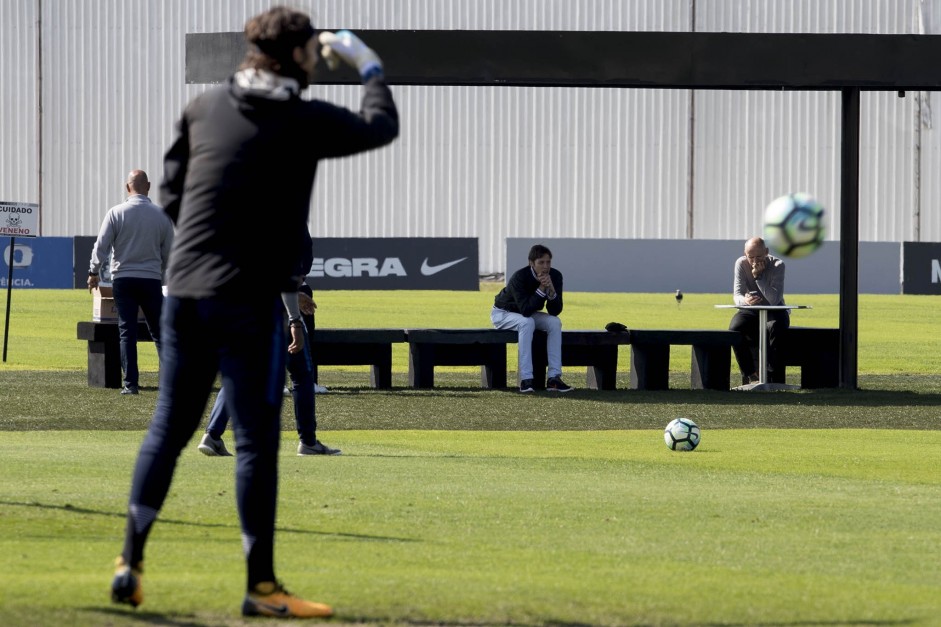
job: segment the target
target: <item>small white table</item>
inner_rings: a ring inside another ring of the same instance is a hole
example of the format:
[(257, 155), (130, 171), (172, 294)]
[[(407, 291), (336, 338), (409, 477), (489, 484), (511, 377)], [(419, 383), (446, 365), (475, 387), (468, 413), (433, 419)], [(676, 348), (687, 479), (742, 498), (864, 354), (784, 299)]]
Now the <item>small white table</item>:
[(772, 391), (800, 389), (800, 386), (768, 382), (768, 375), (767, 319), (769, 311), (778, 310), (809, 309), (813, 307), (806, 305), (715, 305), (717, 309), (757, 310), (759, 314), (759, 382), (742, 385), (731, 389), (741, 391)]

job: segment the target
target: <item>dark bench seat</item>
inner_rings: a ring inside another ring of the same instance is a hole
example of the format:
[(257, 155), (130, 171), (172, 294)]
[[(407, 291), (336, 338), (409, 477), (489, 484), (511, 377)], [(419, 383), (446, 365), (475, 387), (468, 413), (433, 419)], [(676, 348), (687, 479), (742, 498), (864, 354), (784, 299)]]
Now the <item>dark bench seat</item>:
[[(562, 368), (570, 366), (586, 366), (586, 388), (591, 389), (612, 390), (616, 389), (616, 377), (619, 346), (630, 343), (630, 334), (625, 332), (620, 333), (592, 330), (562, 330)], [(548, 365), (546, 342), (546, 333), (542, 331), (535, 331), (533, 343), (533, 358), (534, 386), (538, 389), (544, 389)]]
[(311, 340), (313, 347), (311, 353), (314, 366), (314, 379), (317, 380), (317, 368), (321, 365), (370, 365), (370, 385), (374, 388), (387, 389), (392, 387), (392, 344), (406, 342), (405, 330), (399, 329), (315, 329)]
[[(392, 388), (392, 343), (405, 343), (405, 332), (401, 329), (315, 329), (311, 341), (314, 347), (311, 353), (314, 365), (315, 381), (318, 365), (371, 365), (370, 384), (375, 388)], [(88, 386), (93, 387), (120, 388), (122, 384), (119, 332), (117, 322), (84, 322), (77, 323), (77, 339), (88, 341)], [(138, 323), (138, 341), (153, 341), (144, 323)]]
[[(516, 331), (482, 328), (474, 329), (315, 329), (312, 337), (314, 369), (322, 365), (371, 365), (370, 384), (375, 388), (390, 388), (392, 384), (392, 344), (404, 342), (409, 344), (409, 386), (417, 388), (433, 388), (435, 366), (481, 365), (481, 386), (487, 388), (507, 388), (507, 344), (517, 343)], [(740, 333), (726, 330), (662, 330), (634, 329), (623, 333), (587, 330), (562, 330), (562, 366), (587, 366), (586, 385), (589, 389), (614, 390), (615, 386), (619, 345), (631, 344), (630, 372), (631, 388), (641, 390), (668, 389), (670, 348), (674, 345), (692, 345), (690, 385), (692, 389), (729, 390), (731, 368), (731, 347), (740, 340)], [(809, 389), (839, 386), (839, 328), (791, 327), (784, 357), (785, 365), (801, 367), (801, 387)], [(92, 387), (120, 388), (122, 380), (118, 330), (115, 322), (78, 322), (77, 339), (88, 341), (88, 384)], [(533, 352), (534, 378), (537, 386), (544, 387), (547, 364), (544, 332), (536, 331)], [(138, 323), (139, 341), (153, 341), (145, 325)]]
[(631, 388), (643, 390), (668, 390), (669, 362), (671, 345), (692, 345), (691, 370), (691, 389), (730, 390), (731, 348), (742, 339), (738, 331), (720, 330), (652, 330), (630, 329), (631, 342)]
[[(430, 388), (434, 386), (434, 370), (436, 366), (481, 365), (481, 386), (487, 388), (507, 388), (507, 344), (515, 344), (518, 340), (517, 331), (482, 328), (478, 329), (411, 329), (406, 332), (409, 345), (409, 384), (416, 388)], [(630, 343), (629, 334), (587, 330), (562, 330), (562, 366), (587, 366), (586, 384), (589, 389), (615, 390), (618, 352), (618, 345)], [(533, 367), (535, 388), (544, 389), (548, 362), (545, 332), (535, 331), (533, 343)]]
[[(120, 356), (120, 343), (118, 326), (116, 322), (96, 322), (82, 321), (77, 323), (77, 339), (88, 341), (87, 357), (88, 373), (88, 383), (89, 387), (122, 388), (122, 374)], [(146, 324), (138, 322), (138, 341), (153, 341)]]
[(473, 329), (409, 329), (405, 331), (409, 347), (409, 385), (414, 388), (434, 388), (434, 367), (439, 366), (458, 366), (481, 365), (481, 386), (485, 388), (507, 388), (507, 362), (506, 343), (517, 343), (517, 332), (485, 328)]

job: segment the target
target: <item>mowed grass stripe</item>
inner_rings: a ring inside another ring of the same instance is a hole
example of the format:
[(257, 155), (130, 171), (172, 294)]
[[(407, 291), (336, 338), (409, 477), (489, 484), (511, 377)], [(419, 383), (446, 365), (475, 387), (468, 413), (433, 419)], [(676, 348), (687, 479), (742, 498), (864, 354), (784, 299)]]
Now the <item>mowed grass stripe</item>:
[[(286, 434), (282, 450), (277, 559), (280, 574), (297, 592), (333, 603), (344, 621), (392, 624), (686, 624), (827, 623), (929, 624), (941, 609), (941, 568), (929, 558), (941, 543), (941, 478), (937, 457), (941, 431), (711, 429), (705, 428), (700, 450), (675, 454), (664, 447), (659, 430), (577, 432), (345, 431), (331, 434), (331, 443), (345, 449), (341, 458), (299, 458), (293, 455), (294, 435)], [(143, 433), (137, 432), (0, 432), (4, 477), (0, 507), (1, 623), (12, 624), (29, 614), (32, 624), (140, 624), (127, 612), (111, 609), (106, 598), (110, 562), (119, 550), (130, 470)], [(181, 457), (177, 477), (148, 550), (144, 616), (198, 625), (240, 624), (237, 614), (244, 574), (233, 494), (233, 459), (208, 459), (195, 452), (195, 440)]]

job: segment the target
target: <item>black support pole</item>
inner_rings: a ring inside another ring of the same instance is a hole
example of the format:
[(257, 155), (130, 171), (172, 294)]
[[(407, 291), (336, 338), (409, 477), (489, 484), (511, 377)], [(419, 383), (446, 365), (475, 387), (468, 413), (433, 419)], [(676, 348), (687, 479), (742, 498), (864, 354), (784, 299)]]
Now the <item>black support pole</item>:
[(840, 388), (856, 390), (858, 386), (858, 261), (859, 237), (859, 148), (860, 126), (860, 88), (844, 88), (842, 92), (841, 196), (840, 211), (840, 309), (839, 316), (840, 338)]
[(11, 237), (10, 241), (8, 265), (7, 294), (5, 318), (4, 336), (3, 341), (2, 361), (6, 364), (7, 358), (7, 350), (10, 321), (11, 299), (13, 283), (13, 269), (15, 242), (15, 237)]

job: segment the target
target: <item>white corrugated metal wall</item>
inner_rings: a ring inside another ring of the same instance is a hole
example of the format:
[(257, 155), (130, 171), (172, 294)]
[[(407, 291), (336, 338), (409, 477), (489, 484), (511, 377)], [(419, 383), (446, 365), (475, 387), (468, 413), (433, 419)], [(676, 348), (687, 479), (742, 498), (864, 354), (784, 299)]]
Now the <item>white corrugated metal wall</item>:
[[(482, 272), (503, 271), (505, 237), (685, 238), (743, 238), (758, 230), (763, 206), (774, 196), (799, 189), (813, 193), (835, 210), (839, 204), (840, 95), (827, 92), (746, 92), (688, 91), (539, 88), (396, 87), (404, 135), (391, 147), (370, 155), (325, 164), (318, 179), (311, 221), (314, 236), (478, 236)], [(123, 176), (131, 167), (144, 167), (157, 179), (174, 121), (185, 101), (206, 87), (184, 85), (184, 33), (240, 30), (247, 16), (276, 3), (257, 0), (70, 0), (9, 0), (0, 4), (0, 49), (10, 70), (0, 103), (0, 200), (39, 201), (37, 70), (37, 22), (42, 19), (43, 148), (43, 235), (94, 235), (105, 209), (121, 200)], [(325, 0), (291, 3), (310, 12), (318, 25), (335, 28), (690, 31), (693, 13), (697, 31), (782, 32), (938, 33), (939, 0), (769, 0), (758, 3), (748, 0)], [(862, 98), (861, 239), (941, 241), (941, 190), (936, 173), (941, 165), (941, 141), (928, 122), (937, 94), (864, 93)], [(312, 87), (311, 94), (357, 106), (357, 87)], [(692, 217), (688, 216), (688, 176), (693, 173)]]
[(0, 58), (4, 59), (5, 68), (3, 86), (0, 92), (0, 201), (39, 202), (38, 177), (37, 173), (38, 153), (37, 77), (36, 69), (37, 65), (38, 45), (35, 37), (38, 14), (33, 2), (2, 2), (0, 6)]

